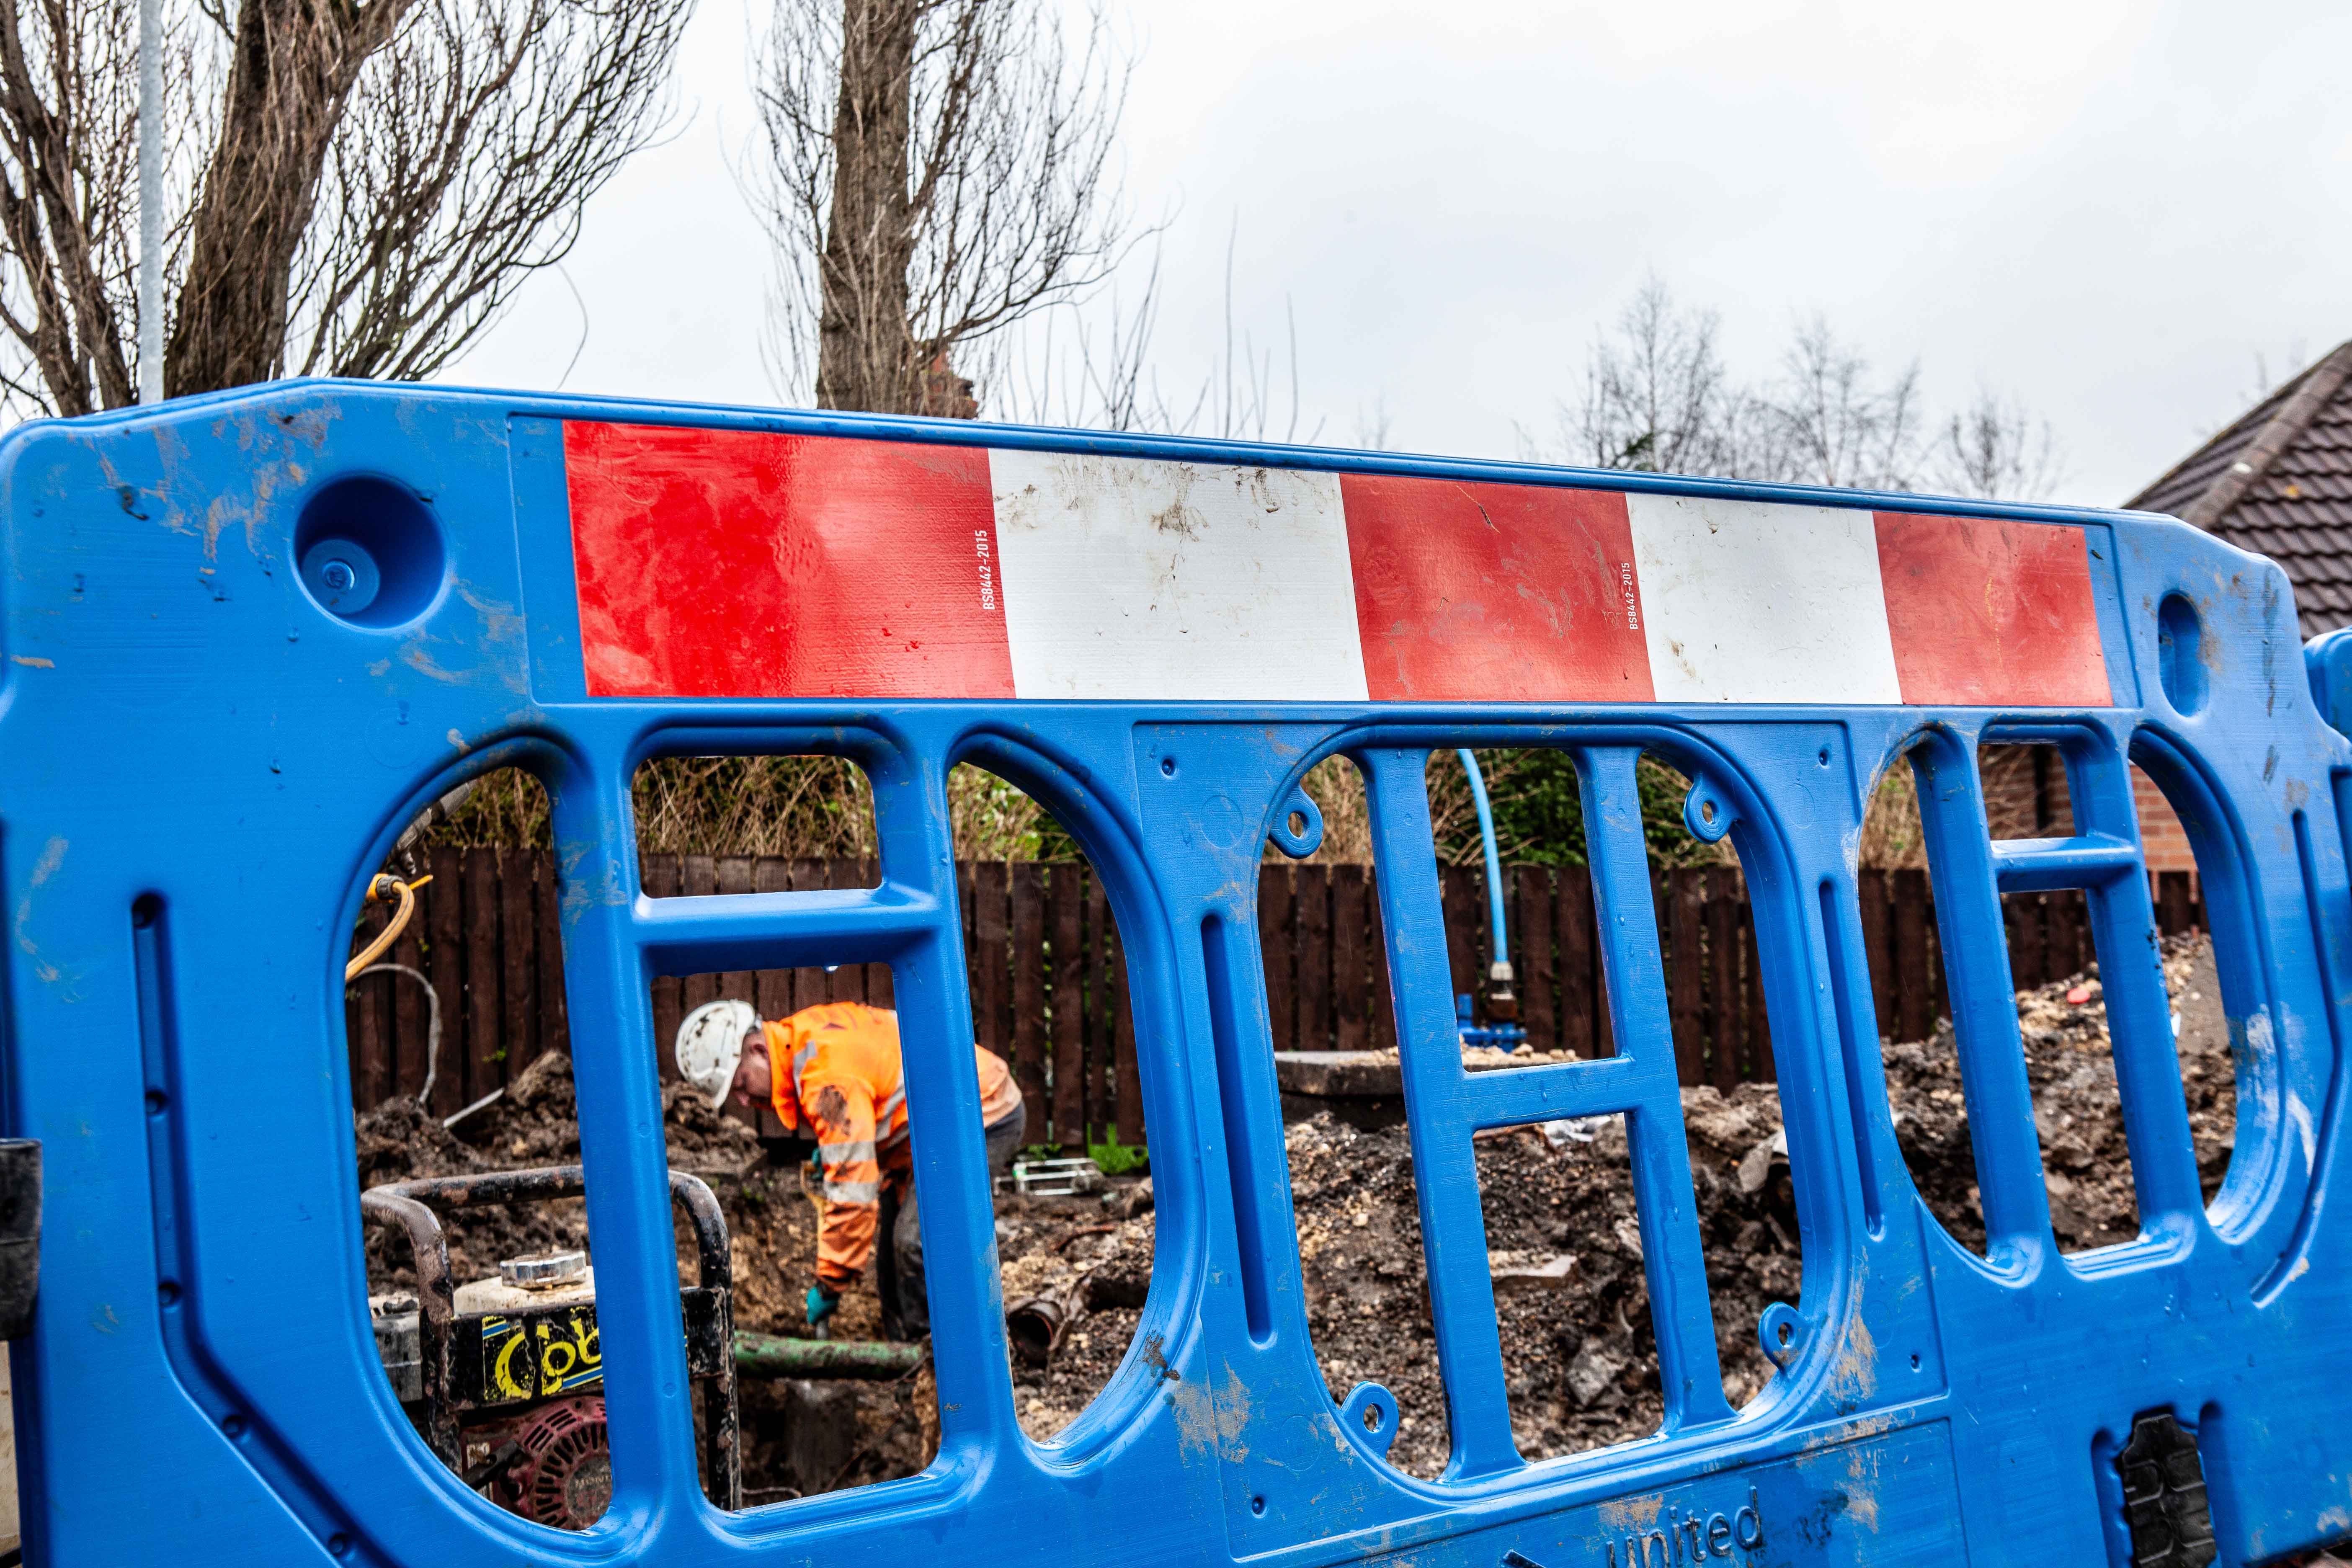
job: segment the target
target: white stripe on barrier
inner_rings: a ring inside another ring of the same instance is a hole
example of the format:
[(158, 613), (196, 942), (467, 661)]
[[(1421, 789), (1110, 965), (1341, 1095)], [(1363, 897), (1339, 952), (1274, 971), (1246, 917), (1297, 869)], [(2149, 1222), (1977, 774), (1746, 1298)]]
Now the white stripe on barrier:
[(1367, 696), (1339, 485), (1331, 474), (992, 449), (990, 465), (1014, 690), (1022, 698), (1206, 700), (1362, 700)]
[(1862, 510), (1638, 493), (1627, 497), (1654, 693), (1660, 701), (1701, 701), (1895, 704), (1902, 702), (1881, 583), (1874, 514)]

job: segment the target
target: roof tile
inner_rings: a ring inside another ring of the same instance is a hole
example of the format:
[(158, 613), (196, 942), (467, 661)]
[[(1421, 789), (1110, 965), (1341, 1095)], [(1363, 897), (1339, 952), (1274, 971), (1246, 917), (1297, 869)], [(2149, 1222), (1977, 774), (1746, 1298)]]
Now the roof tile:
[(2348, 342), (2268, 395), (2126, 503), (2129, 507), (2182, 516), (2208, 510), (2201, 525), (2220, 538), (2277, 561), (2294, 586), (2303, 634), (2307, 637), (2352, 622), (2352, 343)]

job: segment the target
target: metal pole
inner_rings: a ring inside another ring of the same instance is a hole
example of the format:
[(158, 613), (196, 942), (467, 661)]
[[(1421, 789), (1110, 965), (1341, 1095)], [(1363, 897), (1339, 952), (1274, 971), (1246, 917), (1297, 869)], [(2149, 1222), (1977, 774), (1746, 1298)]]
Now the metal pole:
[(158, 403), (163, 398), (163, 49), (161, 0), (141, 0), (139, 153), (139, 199), (140, 252), (138, 279), (138, 401), (143, 405)]

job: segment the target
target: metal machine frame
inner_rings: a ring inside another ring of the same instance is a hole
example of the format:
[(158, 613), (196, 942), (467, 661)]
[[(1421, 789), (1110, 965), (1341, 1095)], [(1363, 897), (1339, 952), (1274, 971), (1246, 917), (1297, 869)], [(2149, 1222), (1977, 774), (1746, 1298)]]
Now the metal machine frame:
[[(518, 1338), (516, 1388), (500, 1393), (488, 1371), (486, 1314), (458, 1312), (440, 1209), (524, 1204), (584, 1196), (587, 1185), (582, 1166), (563, 1166), (415, 1180), (376, 1186), (361, 1194), (362, 1217), (400, 1228), (408, 1242), (417, 1273), (424, 1431), (428, 1445), (454, 1470), (464, 1471), (464, 1426), (468, 1415), (550, 1396), (541, 1388), (541, 1351), (550, 1331), (570, 1333), (582, 1313), (593, 1324), (593, 1306), (562, 1306), (539, 1312), (500, 1313), (499, 1331)], [(698, 1282), (682, 1290), (688, 1376), (701, 1386), (705, 1479), (711, 1500), (731, 1510), (740, 1503), (740, 1452), (732, 1327), (731, 1257), (724, 1216), (709, 1185), (689, 1173), (670, 1172), (671, 1193), (688, 1215), (697, 1242)]]

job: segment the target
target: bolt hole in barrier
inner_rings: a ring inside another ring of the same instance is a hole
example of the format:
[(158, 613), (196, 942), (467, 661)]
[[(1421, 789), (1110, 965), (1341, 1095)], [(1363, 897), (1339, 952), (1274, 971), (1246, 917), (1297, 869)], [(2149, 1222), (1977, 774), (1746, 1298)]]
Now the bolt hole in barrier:
[(1376, 1382), (1359, 1383), (1341, 1404), (1341, 1421), (1360, 1430), (1376, 1452), (1385, 1455), (1394, 1441), (1400, 1426), (1395, 1396)]
[(295, 551), (300, 580), (314, 601), (331, 616), (354, 626), (380, 631), (404, 626), (425, 615), (440, 593), (446, 574), (446, 552), (438, 523), (426, 501), (395, 481), (371, 476), (356, 476), (331, 481), (307, 502), (295, 529)]
[(2185, 717), (2200, 713), (2206, 704), (2208, 679), (2200, 618), (2195, 606), (2184, 594), (2167, 594), (2158, 608), (2158, 665), (2161, 689), (2175, 710)]

